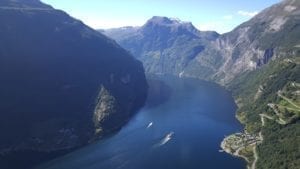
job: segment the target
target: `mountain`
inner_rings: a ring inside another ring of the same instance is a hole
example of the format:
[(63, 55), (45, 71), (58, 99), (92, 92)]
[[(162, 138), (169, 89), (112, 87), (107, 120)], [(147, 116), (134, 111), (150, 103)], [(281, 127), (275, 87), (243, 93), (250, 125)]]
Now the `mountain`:
[(241, 153), (248, 158), (249, 167), (258, 169), (269, 168), (285, 168), (294, 169), (299, 168), (300, 164), (299, 154), (300, 132), (300, 99), (299, 95), (300, 87), (300, 50), (299, 46), (300, 42), (300, 2), (293, 0), (285, 0), (266, 9), (246, 23), (244, 23), (232, 31), (220, 37), (215, 44), (215, 48), (223, 46), (223, 49), (218, 49), (222, 56), (225, 62), (214, 75), (213, 79), (220, 83), (226, 84), (227, 88), (232, 91), (238, 105), (237, 117), (245, 126), (245, 130), (255, 136), (259, 136), (260, 142), (255, 146), (249, 146)]
[(189, 65), (186, 72), (187, 75), (195, 76), (195, 74), (199, 73), (208, 68), (211, 73), (205, 75), (218, 82), (224, 84), (228, 83), (241, 74), (248, 71), (254, 70), (269, 62), (270, 60), (295, 54), (299, 51), (300, 28), (298, 23), (300, 22), (299, 13), (299, 1), (289, 0), (285, 0), (278, 4), (266, 9), (248, 21), (242, 24), (230, 32), (222, 35), (213, 43), (197, 56), (196, 61)]
[(286, 0), (265, 10), (250, 20), (242, 24), (230, 32), (219, 36), (216, 32), (203, 32), (199, 31), (190, 23), (164, 17), (154, 17), (141, 27), (127, 27), (105, 30), (101, 30), (101, 32), (114, 39), (123, 47), (131, 52), (137, 58), (143, 62), (146, 72), (158, 74), (164, 73), (191, 77), (195, 77), (215, 81), (224, 85), (227, 84), (237, 77), (245, 72), (254, 70), (269, 62), (272, 58), (276, 58), (288, 54), (293, 54), (299, 50), (299, 45), (298, 40), (300, 35), (299, 30), (299, 1)]
[[(245, 144), (238, 153), (246, 159), (249, 168), (263, 169), (264, 168), (284, 168), (295, 169), (299, 167), (300, 163), (299, 155), (300, 115), (300, 99), (299, 95), (300, 85), (300, 50), (299, 46), (300, 42), (300, 2), (293, 0), (285, 0), (264, 10), (250, 20), (242, 24), (230, 32), (222, 35), (197, 56), (196, 62), (191, 63), (185, 71), (185, 75), (201, 78), (214, 81), (223, 85), (232, 92), (238, 106), (237, 117), (241, 123), (245, 126), (245, 133), (250, 134), (252, 138), (257, 138), (255, 144)], [(201, 74), (201, 72), (208, 72), (207, 69), (210, 70), (208, 74)]]
[[(130, 51), (139, 59), (143, 62), (148, 73), (168, 73), (185, 77), (193, 77), (216, 82), (224, 86), (232, 92), (238, 106), (237, 117), (241, 123), (245, 126), (245, 135), (251, 139), (243, 138), (242, 143), (249, 141), (251, 144), (246, 144), (239, 148), (239, 155), (246, 159), (249, 168), (255, 168), (259, 169), (268, 168), (285, 169), (283, 168), (295, 169), (299, 168), (300, 164), (299, 154), (300, 132), (300, 97), (299, 97), (300, 85), (300, 1), (296, 0), (284, 0), (279, 3), (272, 6), (264, 10), (248, 21), (240, 25), (230, 32), (213, 38), (204, 38), (204, 41), (199, 41), (199, 35), (190, 29), (184, 29), (192, 34), (195, 39), (194, 43), (184, 38), (180, 42), (181, 45), (171, 48), (166, 45), (163, 45), (166, 39), (178, 39), (177, 34), (162, 33), (158, 34), (164, 29), (154, 29), (150, 27), (153, 31), (146, 35), (141, 33), (142, 28), (145, 28), (147, 24), (140, 28), (129, 27), (125, 28), (105, 31), (104, 33), (109, 36), (116, 39), (124, 48)], [(137, 36), (140, 39), (147, 37), (156, 39), (154, 46), (162, 51), (170, 49), (177, 55), (165, 55), (165, 57), (161, 57), (160, 53), (149, 53), (149, 48), (145, 46), (143, 41), (136, 42)], [(149, 23), (163, 23), (159, 25), (167, 25), (174, 22), (170, 19), (156, 19), (154, 16), (154, 20)], [(149, 58), (158, 58), (154, 68), (149, 63)], [(185, 65), (178, 68), (163, 70), (159, 67), (167, 66), (178, 67), (178, 65)], [(231, 152), (240, 143), (238, 143), (229, 149)], [(198, 51), (196, 51), (192, 49), (202, 49)], [(184, 58), (187, 60), (181, 60), (178, 58)], [(166, 35), (174, 36), (167, 38)], [(144, 55), (147, 51), (149, 55)], [(185, 49), (189, 52), (183, 52)], [(190, 51), (193, 55), (188, 54)], [(255, 144), (252, 143), (254, 138)], [(179, 59), (180, 63), (176, 63)]]
[(24, 1), (21, 3), (20, 4), (21, 0), (1, 0), (0, 4), (2, 9), (5, 8), (19, 8), (23, 7), (28, 8), (35, 8), (50, 9), (50, 6), (42, 3), (41, 4), (40, 0), (28, 0)]
[[(144, 103), (147, 93), (147, 85), (142, 64), (116, 43), (100, 33), (90, 28), (78, 20), (71, 17), (63, 11), (57, 10), (36, 0), (1, 0), (0, 5), (0, 75), (1, 79), (0, 90), (0, 168), (26, 168), (33, 162), (38, 162), (49, 154), (64, 151), (68, 151), (89, 143), (98, 138), (120, 129), (129, 119)], [(10, 165), (19, 165), (14, 167)]]
[(204, 50), (209, 42), (215, 40), (219, 35), (215, 32), (203, 32), (199, 31), (189, 22), (183, 22), (177, 19), (171, 19), (171, 18), (155, 16), (149, 20), (141, 27), (126, 27), (99, 31), (114, 39), (123, 47), (131, 52), (135, 57), (143, 62), (146, 72), (157, 74), (180, 74), (190, 62), (194, 60), (198, 53)]

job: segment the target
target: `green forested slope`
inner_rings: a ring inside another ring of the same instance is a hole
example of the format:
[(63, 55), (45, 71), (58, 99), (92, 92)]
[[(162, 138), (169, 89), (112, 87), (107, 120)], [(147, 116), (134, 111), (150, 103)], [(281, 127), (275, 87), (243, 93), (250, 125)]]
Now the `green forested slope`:
[[(300, 108), (296, 107), (299, 105), (300, 99), (299, 92), (300, 88), (297, 86), (300, 81), (300, 57), (290, 57), (292, 58), (279, 59), (270, 62), (270, 63), (255, 71), (246, 73), (232, 82), (228, 87), (233, 93), (239, 106), (237, 114), (239, 119), (245, 126), (247, 131), (258, 135), (260, 131), (264, 139), (257, 149), (259, 158), (257, 162), (257, 168), (263, 168), (267, 169), (272, 168), (277, 169), (295, 169), (300, 166), (300, 127), (299, 114)], [(296, 104), (295, 106), (288, 103), (282, 104), (286, 101), (277, 93), (281, 91), (282, 95), (286, 96), (291, 102)], [(273, 119), (265, 119), (265, 126), (262, 125), (260, 114), (265, 114)], [(285, 109), (281, 109), (280, 106), (285, 106)], [(273, 103), (275, 106), (271, 107)]]

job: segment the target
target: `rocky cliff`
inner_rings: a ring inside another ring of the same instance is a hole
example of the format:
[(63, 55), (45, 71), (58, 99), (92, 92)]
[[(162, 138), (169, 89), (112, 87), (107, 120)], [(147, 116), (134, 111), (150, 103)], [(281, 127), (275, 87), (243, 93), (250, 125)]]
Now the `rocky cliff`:
[[(69, 150), (86, 144), (99, 137), (121, 128), (129, 119), (144, 103), (147, 92), (147, 85), (142, 64), (113, 41), (62, 11), (55, 9), (36, 0), (25, 1), (21, 0), (6, 0), (0, 2), (0, 75), (1, 79), (0, 90), (0, 151), (1, 155), (0, 162), (2, 158), (12, 153), (17, 154), (24, 151), (45, 152), (55, 152), (61, 150)], [(0, 168), (5, 167), (0, 164)]]
[(187, 69), (189, 70), (187, 74), (193, 76), (204, 69), (208, 68), (210, 70), (210, 74), (204, 75), (207, 77), (222, 84), (226, 84), (245, 72), (254, 70), (269, 62), (270, 60), (282, 57), (292, 56), (298, 53), (300, 49), (299, 47), (300, 41), (300, 29), (299, 25), (300, 19), (300, 2), (295, 0), (285, 0), (278, 4), (272, 6), (266, 9), (248, 21), (242, 24), (230, 32), (222, 35), (195, 58), (196, 62), (190, 64)]

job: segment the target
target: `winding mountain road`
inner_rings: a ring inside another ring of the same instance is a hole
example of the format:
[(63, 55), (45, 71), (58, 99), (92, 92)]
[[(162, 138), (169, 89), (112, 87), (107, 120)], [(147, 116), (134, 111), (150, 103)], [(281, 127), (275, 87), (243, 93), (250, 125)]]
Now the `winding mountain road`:
[(299, 108), (300, 110), (300, 107), (293, 102), (289, 99), (286, 97), (282, 95), (280, 91), (277, 92), (277, 93), (279, 97), (280, 97), (288, 102), (295, 107)]

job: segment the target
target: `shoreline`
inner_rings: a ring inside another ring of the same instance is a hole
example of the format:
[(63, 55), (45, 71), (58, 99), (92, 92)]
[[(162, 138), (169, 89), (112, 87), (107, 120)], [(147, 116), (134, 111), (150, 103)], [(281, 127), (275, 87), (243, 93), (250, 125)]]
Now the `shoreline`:
[(224, 138), (220, 146), (224, 152), (225, 152), (235, 157), (241, 158), (245, 160), (247, 163), (247, 168), (250, 169), (255, 169), (256, 163), (258, 159), (257, 153), (256, 150), (257, 145), (261, 143), (262, 141), (261, 134), (258, 135), (246, 133), (234, 133)]
[(240, 153), (241, 149), (236, 150), (235, 152), (231, 152), (231, 150), (225, 146), (226, 144), (224, 141), (224, 139), (221, 143), (221, 146), (220, 147), (222, 148), (223, 152), (225, 152), (235, 157), (238, 157), (243, 159), (247, 162), (249, 163), (249, 161), (247, 157), (241, 154)]
[[(261, 144), (263, 142), (264, 138), (261, 131), (257, 134), (259, 135), (254, 134), (250, 134), (245, 131), (245, 133), (235, 133), (228, 136), (223, 139), (220, 146), (224, 152), (225, 152), (235, 157), (238, 157), (244, 159), (247, 163), (247, 169), (254, 169), (256, 168), (256, 164), (258, 160), (257, 145)], [(249, 160), (249, 158), (241, 153), (242, 150), (246, 150), (247, 148), (251, 148), (252, 158), (253, 156), (253, 161)], [(263, 128), (265, 125), (265, 118), (272, 120), (275, 120), (264, 114), (260, 114), (261, 122)], [(239, 117), (237, 119), (240, 121)]]

